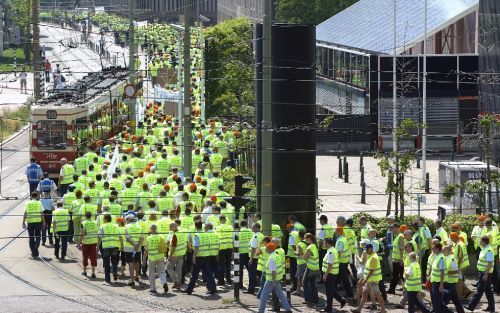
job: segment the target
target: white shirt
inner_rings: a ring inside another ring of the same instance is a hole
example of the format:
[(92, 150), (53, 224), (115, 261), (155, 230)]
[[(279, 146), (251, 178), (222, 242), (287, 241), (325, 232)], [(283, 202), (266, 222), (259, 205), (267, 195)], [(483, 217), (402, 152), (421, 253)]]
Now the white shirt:
[(26, 80), (27, 78), (27, 73), (26, 72), (22, 72), (20, 75), (21, 80)]
[(317, 235), (318, 240), (324, 240), (325, 238), (325, 230), (323, 229), (323, 225), (318, 233), (318, 237)]
[(206, 222), (209, 216), (213, 213), (212, 206), (208, 206), (204, 208), (201, 214), (202, 219), (203, 223), (207, 223)]
[(258, 238), (257, 233), (254, 233), (252, 238), (250, 242), (250, 247), (253, 248), (257, 249), (258, 247)]
[(271, 256), (275, 254), (275, 252), (273, 252), (270, 254), (269, 261), (269, 270), (272, 271), (276, 271), (277, 265), (276, 267), (276, 263), (273, 257), (272, 259)]
[(193, 246), (195, 247), (199, 247), (200, 245), (200, 243), (199, 236), (195, 234), (193, 238)]
[(328, 253), (327, 258), (327, 263), (330, 264), (334, 264), (334, 254), (332, 253)]
[(292, 246), (295, 246), (296, 245), (295, 238), (295, 236), (294, 238), (291, 234), (289, 237), (288, 244)]

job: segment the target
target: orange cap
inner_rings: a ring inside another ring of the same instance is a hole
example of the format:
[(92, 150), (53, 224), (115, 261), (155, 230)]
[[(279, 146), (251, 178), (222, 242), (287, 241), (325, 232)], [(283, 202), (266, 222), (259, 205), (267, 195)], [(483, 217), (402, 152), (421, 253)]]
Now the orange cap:
[(451, 228), (457, 228), (460, 227), (456, 224), (451, 224)]
[(217, 202), (217, 196), (216, 195), (212, 195), (211, 198), (210, 198), (213, 203)]
[(274, 251), (276, 249), (276, 245), (273, 243), (270, 243), (266, 244), (266, 247), (272, 251)]
[(459, 234), (455, 232), (451, 232), (453, 233), (450, 233), (450, 238), (459, 239)]
[(286, 226), (286, 229), (289, 230), (290, 230), (294, 227), (293, 224), (288, 223)]
[(405, 231), (409, 229), (407, 225), (401, 225), (400, 227), (400, 231)]
[(189, 187), (191, 191), (197, 190), (196, 189), (196, 184), (195, 183), (191, 183)]
[(483, 215), (479, 215), (481, 216), (478, 216), (478, 221), (480, 222), (484, 222), (486, 219), (487, 218)]
[(123, 223), (124, 222), (124, 218), (123, 217), (119, 217), (115, 220), (119, 223)]
[(336, 232), (340, 234), (343, 234), (344, 232), (344, 231), (343, 227), (339, 226), (337, 227), (336, 228)]
[(170, 185), (168, 184), (164, 184), (163, 188), (164, 186), (164, 190), (169, 191), (170, 189)]
[(138, 173), (138, 177), (143, 177), (144, 176), (144, 172), (143, 171), (139, 171)]
[(150, 172), (151, 166), (148, 165), (145, 170), (148, 172)]
[(200, 176), (196, 176), (195, 179), (197, 183), (199, 183), (203, 180), (202, 179)]

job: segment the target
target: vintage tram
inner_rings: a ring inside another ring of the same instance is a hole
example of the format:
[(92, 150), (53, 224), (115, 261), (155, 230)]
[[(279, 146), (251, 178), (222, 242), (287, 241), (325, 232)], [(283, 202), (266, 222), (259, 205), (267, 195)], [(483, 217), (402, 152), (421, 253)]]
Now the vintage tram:
[(108, 68), (100, 72), (92, 73), (73, 84), (33, 104), (31, 108), (30, 154), (53, 179), (58, 179), (61, 158), (65, 158), (71, 162), (76, 158), (79, 150), (88, 147), (95, 148), (95, 143), (99, 141), (106, 142), (122, 129), (127, 117), (127, 109), (123, 102), (124, 96), (124, 88), (127, 84), (129, 70), (122, 68)]

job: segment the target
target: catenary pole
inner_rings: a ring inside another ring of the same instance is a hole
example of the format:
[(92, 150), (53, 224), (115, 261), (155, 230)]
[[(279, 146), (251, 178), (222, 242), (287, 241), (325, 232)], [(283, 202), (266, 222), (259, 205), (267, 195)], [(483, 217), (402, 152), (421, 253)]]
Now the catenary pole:
[(190, 88), (191, 84), (191, 71), (190, 48), (191, 42), (190, 23), (191, 21), (190, 14), (192, 6), (192, 0), (185, 0), (184, 11), (184, 88), (184, 106), (183, 110), (184, 122), (184, 132), (183, 139), (184, 137), (183, 154), (183, 171), (185, 177), (191, 177), (192, 151), (192, 143), (191, 110), (191, 92)]

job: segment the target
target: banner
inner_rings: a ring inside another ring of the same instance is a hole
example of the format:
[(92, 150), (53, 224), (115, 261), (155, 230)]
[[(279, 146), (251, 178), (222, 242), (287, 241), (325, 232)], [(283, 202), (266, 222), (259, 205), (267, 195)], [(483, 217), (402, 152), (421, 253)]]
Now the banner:
[(175, 91), (167, 90), (166, 89), (159, 86), (160, 85), (155, 85), (154, 88), (154, 97), (155, 101), (162, 103), (166, 101), (178, 101), (179, 99), (179, 91)]
[(108, 169), (106, 181), (110, 182), (113, 173), (114, 173), (119, 163), (119, 145), (117, 144), (116, 143), (115, 148), (113, 154), (113, 159), (112, 157), (111, 163)]

